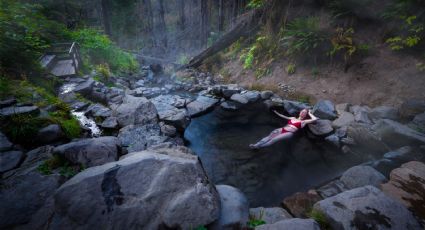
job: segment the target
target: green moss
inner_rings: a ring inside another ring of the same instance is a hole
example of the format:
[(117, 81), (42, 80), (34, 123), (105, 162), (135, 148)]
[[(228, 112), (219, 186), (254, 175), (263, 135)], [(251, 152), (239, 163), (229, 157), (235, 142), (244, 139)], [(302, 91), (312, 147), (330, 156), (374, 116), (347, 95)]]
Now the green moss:
[(319, 224), (321, 229), (326, 230), (330, 230), (332, 229), (324, 213), (318, 210), (312, 209), (307, 215), (308, 217), (313, 219)]
[(64, 119), (63, 117), (57, 118), (56, 118), (58, 123), (59, 123), (67, 138), (72, 139), (77, 138), (80, 136), (81, 132), (81, 128), (79, 122), (75, 117), (72, 116), (68, 119)]

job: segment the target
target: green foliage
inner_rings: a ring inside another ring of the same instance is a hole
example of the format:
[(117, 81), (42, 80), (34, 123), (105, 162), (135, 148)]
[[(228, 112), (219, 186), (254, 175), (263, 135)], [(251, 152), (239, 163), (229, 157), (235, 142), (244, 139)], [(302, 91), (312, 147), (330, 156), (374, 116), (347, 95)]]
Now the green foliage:
[(280, 40), (282, 46), (286, 49), (286, 53), (291, 56), (296, 55), (306, 54), (311, 52), (322, 44), (326, 39), (326, 34), (320, 29), (319, 24), (319, 18), (315, 17), (310, 17), (306, 18), (299, 18), (295, 19), (288, 24), (285, 29), (280, 32), (281, 39)]
[(312, 75), (315, 77), (317, 77), (320, 73), (317, 67), (313, 67), (311, 73), (312, 71)]
[(248, 4), (247, 3), (247, 8), (254, 9), (256, 9), (261, 8), (265, 6), (266, 2), (265, 0), (250, 0)]
[(324, 213), (320, 211), (313, 209), (307, 215), (308, 217), (313, 219), (319, 224), (321, 229), (326, 230), (328, 230), (332, 229), (329, 223), (328, 222), (326, 217)]
[(354, 1), (333, 0), (332, 0), (330, 0), (327, 5), (331, 13), (334, 18), (340, 18), (353, 17), (356, 15), (355, 14), (352, 10), (353, 6), (350, 4), (356, 4), (356, 2)]
[(181, 65), (184, 65), (188, 63), (189, 62), (189, 58), (186, 54), (182, 53), (183, 54), (180, 54), (177, 60), (177, 63)]
[(195, 230), (207, 230), (207, 228), (203, 226), (198, 226), (200, 227), (195, 228)]
[(243, 61), (243, 65), (244, 69), (251, 69), (253, 66), (254, 62), (254, 58), (255, 52), (257, 48), (256, 44), (255, 46), (254, 44), (248, 51), (246, 54), (242, 55), (240, 59)]
[(48, 123), (45, 119), (39, 118), (29, 114), (20, 114), (18, 115), (14, 115), (7, 119), (3, 119), (1, 122), (1, 127), (4, 133), (10, 138), (12, 142), (27, 144), (31, 144), (39, 129), (43, 128)]
[(80, 45), (82, 49), (81, 52), (86, 63), (91, 63), (95, 65), (102, 64), (107, 64), (113, 72), (133, 72), (137, 71), (138, 67), (137, 61), (134, 56), (129, 53), (125, 52), (117, 47), (107, 36), (103, 34), (99, 31), (92, 29), (85, 28), (70, 33), (73, 40), (77, 41)]
[(356, 52), (357, 48), (353, 41), (353, 39), (354, 29), (352, 28), (345, 29), (340, 27), (336, 29), (336, 33), (331, 39), (332, 46), (332, 50), (330, 51), (329, 51), (328, 55), (332, 57), (338, 53), (342, 53), (346, 64), (348, 61), (353, 55)]
[(258, 226), (266, 224), (267, 223), (263, 220), (262, 219), (264, 214), (264, 210), (262, 210), (260, 211), (260, 215), (259, 217), (253, 216), (250, 215), (249, 217), (249, 221), (247, 222), (247, 226), (250, 228), (254, 228)]
[(295, 73), (296, 71), (296, 65), (294, 63), (290, 63), (286, 66), (285, 70), (287, 73), (287, 74), (291, 75)]
[(67, 160), (65, 158), (58, 155), (53, 155), (52, 157), (46, 160), (40, 165), (39, 165), (37, 169), (40, 173), (44, 175), (48, 175), (52, 174), (54, 170), (58, 169), (60, 175), (70, 178), (74, 176), (79, 172), (84, 169), (81, 165), (79, 166), (71, 166)]
[(71, 118), (67, 119), (63, 119), (59, 120), (59, 123), (66, 136), (70, 139), (76, 138), (80, 136), (81, 132), (81, 128), (79, 122), (76, 118), (72, 116)]
[(261, 35), (256, 38), (254, 43), (248, 48), (245, 51), (240, 57), (240, 59), (243, 63), (244, 69), (251, 69), (255, 66), (257, 66), (260, 64), (264, 64), (263, 66), (259, 66), (260, 69), (257, 76), (264, 76), (268, 72), (269, 66), (273, 60), (274, 55), (276, 51), (276, 46), (273, 41), (270, 37)]

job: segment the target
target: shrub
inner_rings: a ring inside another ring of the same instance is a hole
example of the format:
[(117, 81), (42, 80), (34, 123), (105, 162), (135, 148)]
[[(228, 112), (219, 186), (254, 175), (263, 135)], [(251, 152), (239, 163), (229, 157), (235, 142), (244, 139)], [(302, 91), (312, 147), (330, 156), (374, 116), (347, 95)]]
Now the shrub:
[(262, 220), (264, 213), (264, 211), (262, 210), (260, 212), (260, 216), (258, 218), (255, 216), (251, 216), (250, 214), (249, 219), (248, 223), (247, 221), (247, 226), (251, 228), (254, 228), (258, 226), (266, 224), (267, 223), (263, 220)]
[(296, 71), (296, 65), (294, 63), (290, 63), (286, 66), (285, 70), (287, 73), (287, 74), (291, 75), (295, 73)]
[(81, 132), (81, 128), (79, 122), (75, 117), (71, 117), (70, 119), (62, 120), (59, 121), (60, 126), (61, 124), (62, 129), (67, 137), (70, 139), (76, 138), (80, 136)]
[(313, 219), (319, 224), (321, 229), (328, 230), (332, 229), (326, 218), (325, 214), (323, 212), (313, 209), (307, 215), (308, 217)]
[(265, 6), (266, 2), (265, 0), (250, 0), (248, 4), (247, 3), (247, 8), (254, 9), (263, 8), (261, 7)]
[(14, 115), (7, 119), (3, 119), (1, 122), (2, 126), (2, 129), (5, 133), (10, 138), (12, 142), (20, 143), (25, 145), (29, 145), (33, 143), (35, 137), (39, 129), (41, 129), (49, 123), (44, 119), (40, 118), (27, 114), (20, 114), (18, 115)]

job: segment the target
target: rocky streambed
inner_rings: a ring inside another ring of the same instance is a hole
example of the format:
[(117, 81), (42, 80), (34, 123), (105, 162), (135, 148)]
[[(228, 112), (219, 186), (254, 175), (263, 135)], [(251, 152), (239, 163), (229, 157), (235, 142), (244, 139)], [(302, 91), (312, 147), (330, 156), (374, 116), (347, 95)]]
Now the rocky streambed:
[[(1, 133), (1, 171), (2, 175), (0, 195), (0, 228), (31, 229), (194, 229), (205, 226), (210, 229), (228, 229), (241, 228), (260, 219), (266, 222), (257, 229), (319, 229), (327, 226), (336, 229), (420, 229), (425, 217), (422, 211), (425, 204), (422, 193), (425, 189), (424, 161), (425, 129), (425, 103), (415, 100), (408, 101), (400, 108), (383, 106), (375, 108), (365, 106), (342, 104), (335, 105), (324, 99), (313, 105), (287, 100), (269, 91), (248, 91), (236, 85), (218, 85), (210, 75), (190, 70), (182, 71), (173, 76), (165, 76), (146, 67), (141, 73), (123, 78), (111, 77), (113, 88), (96, 81), (90, 76), (65, 79), (66, 83), (59, 91), (60, 98), (70, 105), (85, 131), (84, 137), (67, 143), (52, 141), (32, 150), (20, 149)], [(285, 123), (269, 113), (272, 108), (289, 115), (296, 115), (302, 108), (311, 108), (320, 120), (304, 129), (291, 140), (256, 152), (248, 150), (248, 145)], [(57, 156), (66, 160), (67, 165), (77, 165), (84, 170), (74, 176), (67, 176), (57, 171), (46, 174), (40, 172), (40, 167)], [(22, 106), (4, 102), (0, 112), (4, 116), (26, 110)]]

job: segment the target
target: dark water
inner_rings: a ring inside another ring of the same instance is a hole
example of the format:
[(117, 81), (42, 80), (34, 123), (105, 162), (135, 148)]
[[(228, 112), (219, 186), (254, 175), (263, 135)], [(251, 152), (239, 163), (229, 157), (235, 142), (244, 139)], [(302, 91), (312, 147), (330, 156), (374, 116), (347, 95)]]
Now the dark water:
[(225, 184), (234, 186), (242, 190), (249, 199), (251, 207), (279, 205), (283, 198), (299, 191), (306, 191), (340, 175), (342, 171), (358, 163), (340, 152), (320, 139), (308, 138), (309, 133), (304, 129), (290, 140), (278, 143), (273, 146), (257, 151), (253, 151), (248, 148), (249, 143), (254, 143), (271, 132), (275, 128), (283, 126), (286, 122), (266, 110), (261, 103), (235, 112), (225, 111), (217, 107), (213, 112), (198, 118), (193, 119), (185, 134), (185, 139), (189, 142), (188, 146), (199, 156), (208, 175), (215, 184)]

